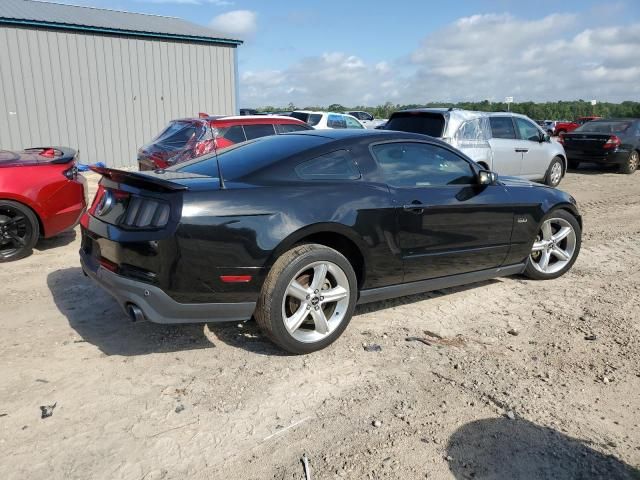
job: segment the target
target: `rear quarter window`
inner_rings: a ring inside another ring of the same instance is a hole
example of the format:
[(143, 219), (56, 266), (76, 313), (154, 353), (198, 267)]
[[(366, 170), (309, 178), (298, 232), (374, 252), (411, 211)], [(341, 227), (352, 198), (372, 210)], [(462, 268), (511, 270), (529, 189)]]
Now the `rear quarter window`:
[(352, 159), (350, 154), (345, 150), (339, 150), (315, 158), (304, 162), (295, 167), (295, 172), (301, 179), (310, 180), (355, 180), (361, 177), (360, 171)]

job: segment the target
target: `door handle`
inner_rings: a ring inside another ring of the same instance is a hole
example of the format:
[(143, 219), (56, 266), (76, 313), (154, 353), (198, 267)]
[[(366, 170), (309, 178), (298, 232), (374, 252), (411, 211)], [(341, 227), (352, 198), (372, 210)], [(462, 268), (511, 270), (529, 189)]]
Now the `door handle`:
[(520, 153), (526, 153), (530, 150), (529, 149), (521, 148), (517, 148), (516, 147), (515, 152)]
[(423, 204), (417, 200), (414, 200), (411, 204), (407, 204), (403, 205), (403, 210), (411, 213), (418, 214), (422, 214), (427, 206), (427, 205)]

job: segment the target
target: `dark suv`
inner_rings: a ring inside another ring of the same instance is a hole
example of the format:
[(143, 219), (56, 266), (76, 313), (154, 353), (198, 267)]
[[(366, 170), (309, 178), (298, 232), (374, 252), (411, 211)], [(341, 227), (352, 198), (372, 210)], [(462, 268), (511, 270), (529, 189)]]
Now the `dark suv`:
[(199, 118), (192, 118), (172, 120), (163, 131), (148, 144), (140, 148), (138, 152), (138, 163), (140, 171), (164, 168), (204, 155), (213, 151), (215, 138), (218, 149), (225, 148), (234, 144), (265, 136), (313, 129), (309, 125), (295, 118), (280, 116), (207, 116), (206, 114)]

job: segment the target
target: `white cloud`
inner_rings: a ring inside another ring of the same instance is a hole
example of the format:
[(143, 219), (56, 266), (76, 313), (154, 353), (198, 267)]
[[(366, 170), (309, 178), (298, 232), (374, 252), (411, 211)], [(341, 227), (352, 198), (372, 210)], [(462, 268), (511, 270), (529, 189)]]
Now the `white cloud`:
[(236, 10), (221, 14), (213, 18), (210, 23), (210, 27), (222, 33), (224, 33), (242, 38), (247, 38), (254, 34), (257, 28), (257, 16), (256, 12), (248, 10)]
[(536, 101), (583, 98), (616, 101), (640, 98), (640, 24), (579, 29), (579, 16), (556, 14), (533, 20), (523, 20), (507, 14), (487, 14), (462, 18), (440, 30), (427, 35), (413, 51), (398, 52), (398, 57), (370, 64), (351, 54), (331, 52), (316, 57), (306, 58), (284, 68), (265, 72), (244, 72), (240, 86), (243, 105), (285, 105), (292, 102), (298, 106), (340, 103), (345, 105), (393, 103), (423, 103), (429, 101), (491, 100), (502, 101), (505, 96), (515, 96), (517, 101)]

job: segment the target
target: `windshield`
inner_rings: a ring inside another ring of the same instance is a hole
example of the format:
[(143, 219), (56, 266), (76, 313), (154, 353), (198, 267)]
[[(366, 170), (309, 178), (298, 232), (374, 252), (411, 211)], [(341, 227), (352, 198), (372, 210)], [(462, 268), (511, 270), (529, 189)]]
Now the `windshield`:
[(314, 126), (318, 124), (322, 118), (322, 114), (313, 114), (302, 112), (293, 112), (289, 115), (292, 117), (300, 120), (306, 123), (311, 126)]
[(594, 133), (613, 134), (617, 133), (620, 134), (625, 133), (629, 129), (633, 122), (631, 121), (590, 121), (574, 130), (576, 132), (585, 132)]
[(434, 137), (442, 137), (445, 123), (445, 119), (443, 115), (434, 113), (424, 112), (400, 112), (392, 115), (385, 127), (388, 130), (402, 131), (406, 132), (417, 133)]
[[(320, 145), (330, 140), (325, 137), (294, 133), (286, 135), (267, 136), (219, 151), (217, 157), (220, 162), (224, 180), (237, 180), (270, 165), (309, 149)], [(216, 155), (212, 155), (185, 163), (170, 169), (185, 172), (211, 176), (217, 176)]]

